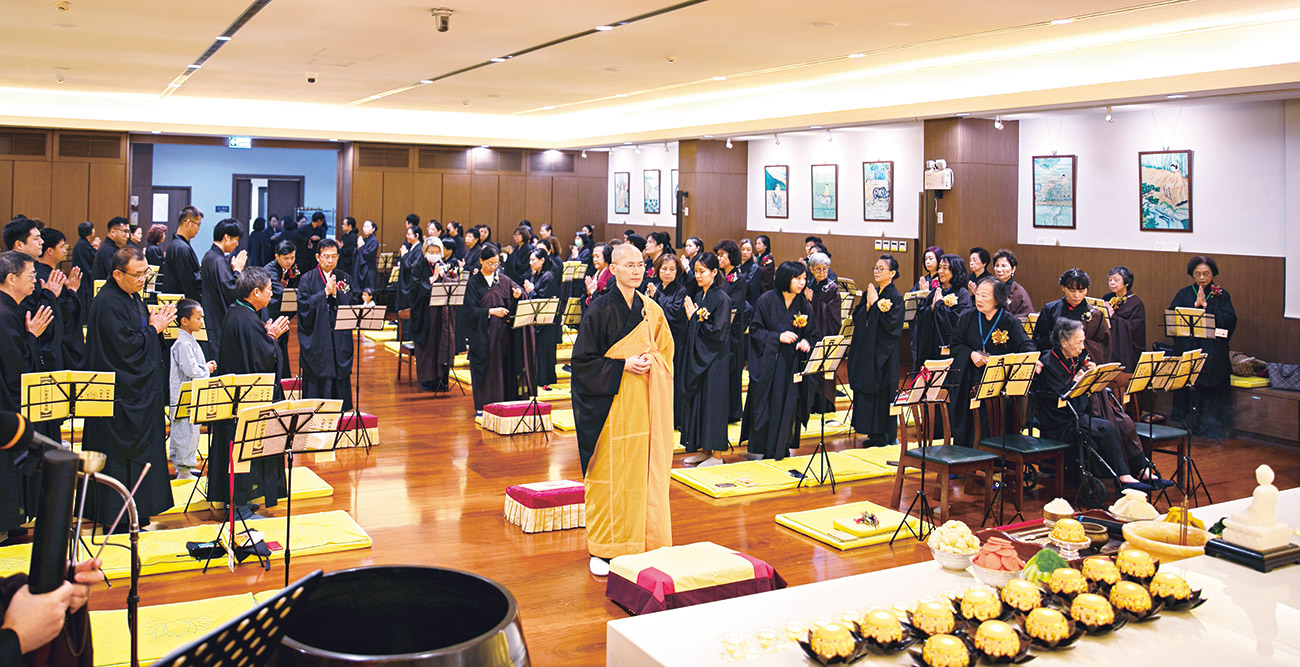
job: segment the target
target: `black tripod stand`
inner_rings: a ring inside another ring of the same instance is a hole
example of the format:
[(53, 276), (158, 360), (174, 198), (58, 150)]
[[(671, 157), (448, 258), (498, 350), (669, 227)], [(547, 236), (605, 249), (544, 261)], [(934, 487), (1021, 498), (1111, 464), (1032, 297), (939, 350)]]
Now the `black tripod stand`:
[[(927, 450), (933, 443), (933, 429), (930, 412), (931, 408), (942, 410), (948, 399), (949, 389), (947, 382), (953, 360), (947, 359), (940, 362), (929, 362), (913, 374), (905, 384), (907, 388), (899, 392), (892, 405), (899, 409), (899, 415), (908, 408), (921, 411), (917, 422), (919, 427), (920, 469), (920, 485), (904, 516), (904, 520), (889, 539), (891, 546), (904, 527), (919, 541), (924, 541), (935, 528), (932, 509), (925, 489)], [(897, 475), (904, 475), (906, 466), (906, 443), (900, 450)], [(915, 528), (906, 520), (916, 509), (918, 520)], [(897, 483), (901, 489), (901, 477)]]
[[(382, 330), (384, 325), (383, 310), (375, 305), (356, 304), (339, 306), (335, 322), (334, 331), (353, 331), (354, 336), (353, 375), (351, 391), (353, 395), (351, 416), (352, 420), (347, 430), (352, 432), (353, 446), (364, 446), (367, 454), (369, 454), (372, 442), (360, 409), (360, 400), (361, 390), (359, 357), (361, 349), (360, 337), (363, 330)], [(339, 429), (341, 434), (345, 429)]]
[[(804, 368), (799, 374), (805, 382), (811, 377), (828, 375), (832, 378), (847, 351), (850, 340), (843, 336), (827, 336), (817, 343), (810, 352), (810, 357)], [(819, 413), (820, 431), (819, 441), (802, 474), (796, 488), (801, 487), (813, 471), (813, 466), (816, 461), (822, 467), (813, 475), (820, 485), (830, 481), (832, 495), (836, 490), (836, 482), (834, 472), (826, 449), (825, 438), (825, 411)]]

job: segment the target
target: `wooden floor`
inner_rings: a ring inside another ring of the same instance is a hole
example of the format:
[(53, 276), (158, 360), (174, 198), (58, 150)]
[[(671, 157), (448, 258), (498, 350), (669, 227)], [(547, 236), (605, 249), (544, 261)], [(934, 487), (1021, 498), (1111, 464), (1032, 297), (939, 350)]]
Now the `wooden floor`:
[[(509, 485), (552, 479), (580, 479), (576, 442), (572, 433), (553, 432), (549, 441), (539, 434), (509, 438), (482, 432), (475, 427), (472, 400), (453, 391), (453, 397), (438, 397), (395, 381), (396, 356), (363, 339), (360, 357), (362, 378), (361, 408), (378, 416), (381, 444), (370, 452), (345, 450), (332, 462), (314, 461), (319, 455), (301, 456), (298, 462), (313, 469), (336, 489), (332, 498), (294, 502), (294, 514), (344, 509), (373, 537), (373, 549), (293, 559), (294, 579), (318, 568), (327, 571), (374, 564), (421, 564), (463, 569), (490, 577), (509, 587), (518, 601), (532, 662), (539, 666), (604, 664), (605, 622), (627, 615), (604, 597), (605, 582), (588, 574), (584, 530), (526, 535), (503, 519), (503, 491)], [(675, 543), (711, 541), (767, 560), (793, 586), (930, 559), (927, 548), (911, 539), (842, 553), (774, 524), (774, 514), (863, 500), (888, 504), (892, 478), (841, 485), (833, 496), (828, 489), (810, 489), (727, 500), (712, 500), (673, 481), (671, 495)], [(1197, 439), (1194, 453), (1216, 502), (1250, 494), (1255, 466), (1267, 462), (1275, 469), (1279, 489), (1300, 486), (1300, 459), (1293, 448), (1231, 438), (1221, 444)], [(140, 584), (142, 604), (150, 605), (279, 588), (284, 580), (280, 562), (267, 573), (251, 562), (231, 573), (225, 569), (144, 577)], [(124, 609), (127, 587), (119, 585), (93, 594), (92, 609)], [(977, 525), (982, 512), (975, 502), (957, 495), (953, 516)], [(167, 528), (217, 520), (205, 512), (161, 519)], [(827, 442), (833, 450), (855, 446), (854, 438), (840, 437)], [(1031, 494), (1026, 515), (1039, 511), (1047, 498)], [(1169, 475), (1174, 468), (1171, 458), (1156, 460)], [(904, 508), (910, 497), (913, 485), (904, 491)], [(283, 503), (268, 514), (283, 515)]]

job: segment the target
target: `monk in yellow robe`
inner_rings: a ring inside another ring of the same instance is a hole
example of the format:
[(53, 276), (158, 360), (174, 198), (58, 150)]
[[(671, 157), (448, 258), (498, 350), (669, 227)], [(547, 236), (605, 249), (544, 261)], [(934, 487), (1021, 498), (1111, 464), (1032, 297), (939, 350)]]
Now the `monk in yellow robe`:
[(636, 291), (646, 273), (643, 256), (627, 243), (614, 249), (611, 267), (617, 286), (594, 299), (583, 317), (572, 353), (573, 402), (580, 456), (585, 479), (587, 532), (591, 572), (600, 577), (609, 574), (608, 560), (620, 555), (640, 553), (672, 544), (669, 504), (669, 477), (672, 461), (673, 395), (673, 340), (667, 320), (660, 306)]

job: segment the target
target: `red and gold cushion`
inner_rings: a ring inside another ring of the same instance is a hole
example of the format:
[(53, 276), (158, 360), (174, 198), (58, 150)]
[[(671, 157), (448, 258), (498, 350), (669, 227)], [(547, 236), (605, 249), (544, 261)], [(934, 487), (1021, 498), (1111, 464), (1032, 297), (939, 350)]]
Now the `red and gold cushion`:
[(648, 613), (784, 588), (786, 583), (767, 562), (707, 541), (688, 545), (660, 548), (646, 553), (621, 556), (611, 560), (606, 596), (634, 615)]
[(583, 483), (569, 480), (559, 480), (511, 486), (506, 489), (505, 516), (509, 522), (520, 526), (524, 533), (544, 532), (585, 527), (585, 488)]
[(488, 404), (483, 408), (482, 427), (499, 434), (510, 434), (552, 430), (550, 403), (539, 401), (535, 403), (531, 401), (512, 401)]

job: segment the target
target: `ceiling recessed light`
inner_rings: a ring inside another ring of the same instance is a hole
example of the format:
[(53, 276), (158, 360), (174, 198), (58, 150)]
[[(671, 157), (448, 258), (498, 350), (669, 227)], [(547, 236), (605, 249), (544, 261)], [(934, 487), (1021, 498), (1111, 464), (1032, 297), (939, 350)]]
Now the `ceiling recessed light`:
[(423, 79), (419, 81), (419, 83), (424, 85), (428, 85), (433, 83), (433, 80), (429, 79)]
[(222, 35), (220, 35), (216, 37), (216, 41), (221, 41), (223, 42), (232, 40), (230, 36)]
[(847, 58), (854, 59), (861, 58), (865, 57), (865, 53), (863, 53), (857, 52), (859, 53), (854, 53), (848, 54)]
[(961, 112), (963, 113), (959, 113), (953, 114), (957, 117), (966, 117), (970, 115), (970, 113), (966, 112)]
[(480, 145), (479, 148), (482, 149), (488, 149), (491, 147), (488, 145)]
[(551, 105), (547, 105), (542, 108), (545, 110), (551, 110), (555, 109), (555, 106)]
[(329, 139), (330, 142), (339, 142), (339, 139), (333, 138)]
[(1172, 94), (1165, 97), (1168, 99), (1183, 99), (1189, 96), (1185, 94)]
[(610, 31), (614, 29), (614, 27), (609, 25), (599, 25), (594, 28), (595, 30), (600, 31)]
[(725, 76), (715, 76), (711, 78), (715, 81), (725, 81), (727, 77)]
[(1074, 18), (1063, 18), (1059, 19), (1054, 19), (1050, 21), (1050, 25), (1066, 25), (1070, 24), (1074, 22)]
[(198, 64), (190, 64), (186, 66), (189, 69), (198, 70), (196, 69), (201, 69), (202, 66)]
[(155, 134), (156, 135), (161, 134), (161, 131), (153, 130), (155, 131), (151, 131), (151, 134)]
[(822, 126), (818, 125), (813, 125), (808, 128), (814, 130), (821, 129), (822, 129)]
[(494, 57), (490, 59), (490, 62), (494, 63), (498, 63), (503, 62), (506, 60), (504, 57)]
[(617, 96), (615, 97), (624, 98), (628, 97), (628, 93), (619, 93), (615, 95)]
[(824, 28), (833, 27), (839, 24), (837, 22), (827, 21), (816, 21), (811, 23), (811, 26), (815, 28)]
[(622, 143), (624, 144), (622, 145), (632, 145), (632, 142), (628, 141), (626, 141)]
[(706, 139), (712, 139), (713, 137), (714, 136), (710, 134), (708, 135), (704, 135), (703, 138)]

